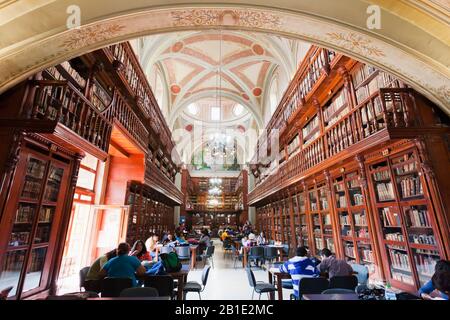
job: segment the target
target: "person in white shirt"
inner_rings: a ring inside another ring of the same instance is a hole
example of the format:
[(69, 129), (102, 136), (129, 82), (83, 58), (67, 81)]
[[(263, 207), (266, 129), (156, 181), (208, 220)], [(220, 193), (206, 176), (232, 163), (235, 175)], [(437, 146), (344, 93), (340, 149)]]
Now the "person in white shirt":
[(261, 232), (257, 238), (257, 244), (258, 246), (263, 245), (267, 243), (267, 241), (265, 237), (264, 232)]

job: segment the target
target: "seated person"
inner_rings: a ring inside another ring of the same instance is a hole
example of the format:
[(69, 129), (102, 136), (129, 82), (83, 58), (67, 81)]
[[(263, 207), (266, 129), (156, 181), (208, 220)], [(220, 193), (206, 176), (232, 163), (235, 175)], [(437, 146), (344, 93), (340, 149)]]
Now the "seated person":
[(220, 239), (223, 241), (228, 237), (228, 234), (226, 230), (222, 232)]
[(209, 233), (207, 229), (203, 229), (201, 239), (200, 237), (199, 244), (199, 252), (202, 253), (206, 248), (211, 246), (211, 239)]
[(101, 272), (103, 267), (108, 261), (117, 256), (117, 251), (114, 249), (101, 256), (94, 261), (89, 270), (86, 276), (84, 287), (86, 291), (100, 292), (101, 286), (101, 281), (99, 281), (105, 277)]
[(187, 242), (184, 238), (180, 232), (178, 232), (177, 234), (176, 232), (176, 237), (175, 239), (178, 244), (187, 244)]
[(174, 238), (172, 234), (168, 234), (166, 239), (163, 244), (165, 246), (175, 247), (177, 245), (177, 241)]
[(257, 240), (256, 241), (258, 246), (263, 245), (264, 245), (268, 242), (267, 241), (265, 237), (264, 232), (261, 232), (257, 238)]
[(353, 271), (352, 267), (344, 260), (338, 259), (334, 256), (330, 250), (326, 248), (321, 250), (321, 255), (322, 259), (321, 263), (317, 266), (318, 270), (322, 273), (328, 273), (330, 279), (336, 276), (347, 276), (352, 275)]
[[(420, 288), (418, 293), (421, 298), (426, 300), (430, 300), (434, 299), (431, 295), (431, 293), (438, 289), (439, 292), (442, 299), (448, 300), (448, 292), (443, 291), (435, 287), (433, 280), (430, 280), (426, 283)], [(442, 260), (440, 260), (436, 263), (435, 268), (435, 275), (436, 273), (445, 272), (450, 272), (450, 261)]]
[(143, 241), (141, 240), (137, 240), (134, 244), (129, 254), (130, 256), (134, 256), (138, 258), (141, 262), (145, 261), (149, 261), (152, 260), (152, 259)]
[(143, 276), (146, 272), (145, 267), (141, 265), (141, 263), (137, 257), (129, 255), (130, 250), (130, 246), (126, 243), (120, 243), (117, 249), (117, 256), (108, 261), (102, 268), (101, 273), (104, 276), (116, 278), (128, 278), (132, 279), (132, 285), (135, 286), (137, 285), (136, 274), (139, 276)]
[(434, 298), (433, 300), (450, 300), (448, 299), (450, 292), (450, 271), (448, 270), (440, 270), (434, 274), (431, 281), (434, 288), (441, 293), (441, 297)]
[(155, 258), (156, 254), (156, 249), (159, 245), (160, 246), (158, 242), (159, 238), (157, 234), (152, 234), (147, 240), (145, 243), (145, 245), (150, 254), (150, 256), (153, 258), (151, 259)]
[(314, 265), (312, 261), (308, 258), (308, 254), (306, 248), (302, 247), (298, 247), (296, 251), (296, 256), (290, 259), (279, 267), (280, 272), (284, 273), (288, 273), (291, 275), (295, 298), (299, 299), (300, 295), (299, 290), (299, 284), (301, 279), (305, 277), (316, 277), (320, 274), (317, 269)]

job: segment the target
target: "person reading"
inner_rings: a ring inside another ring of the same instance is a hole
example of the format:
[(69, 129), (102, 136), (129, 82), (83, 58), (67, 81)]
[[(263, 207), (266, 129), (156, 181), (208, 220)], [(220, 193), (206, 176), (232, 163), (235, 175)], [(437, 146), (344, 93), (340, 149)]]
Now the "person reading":
[(114, 278), (128, 278), (132, 279), (133, 286), (137, 285), (136, 275), (141, 276), (145, 275), (146, 271), (145, 267), (141, 265), (141, 261), (135, 256), (129, 256), (130, 248), (129, 243), (120, 243), (117, 249), (117, 256), (108, 261), (103, 267), (101, 272), (103, 276), (106, 276)]
[(130, 256), (134, 256), (138, 258), (141, 262), (145, 261), (149, 261), (152, 260), (152, 259), (143, 241), (141, 240), (137, 240), (134, 244), (129, 254)]
[[(437, 290), (440, 294), (440, 298), (445, 300), (449, 300), (449, 292), (445, 290), (444, 279), (440, 274), (445, 274), (449, 275), (450, 271), (450, 261), (442, 260), (438, 260), (435, 266), (435, 272), (432, 279), (430, 280), (421, 287), (418, 292), (420, 297), (425, 300), (433, 300), (437, 298), (432, 297), (432, 293)], [(435, 287), (437, 283), (438, 287)], [(433, 280), (434, 277), (434, 282)], [(448, 285), (448, 280), (447, 283)]]
[(352, 275), (353, 271), (352, 267), (348, 264), (345, 260), (337, 259), (336, 258), (329, 249), (325, 248), (321, 250), (321, 256), (322, 260), (320, 264), (317, 266), (318, 270), (322, 273), (328, 273), (330, 279), (336, 276), (347, 276)]
[(302, 247), (298, 247), (296, 251), (296, 256), (290, 259), (279, 267), (280, 272), (284, 273), (288, 273), (291, 275), (293, 288), (294, 290), (294, 295), (298, 301), (300, 296), (299, 287), (300, 280), (305, 277), (316, 277), (320, 274), (312, 261), (308, 256), (307, 248)]
[(106, 253), (95, 260), (90, 267), (85, 280), (84, 286), (85, 290), (89, 291), (100, 292), (101, 286), (101, 280), (104, 277), (101, 271), (103, 267), (108, 261), (117, 256), (117, 250), (115, 249)]

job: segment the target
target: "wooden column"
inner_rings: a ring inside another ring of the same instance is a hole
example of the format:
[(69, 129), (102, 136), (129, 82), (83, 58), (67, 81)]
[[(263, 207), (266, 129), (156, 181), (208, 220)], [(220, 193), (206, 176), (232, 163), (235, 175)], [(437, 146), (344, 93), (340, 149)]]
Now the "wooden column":
[(384, 250), (383, 246), (382, 239), (379, 239), (379, 234), (376, 230), (376, 226), (375, 219), (379, 219), (377, 218), (378, 212), (376, 207), (372, 207), (372, 201), (368, 187), (368, 179), (365, 165), (364, 158), (361, 154), (355, 155), (355, 159), (359, 167), (360, 175), (359, 181), (363, 194), (366, 209), (366, 213), (370, 236), (372, 244), (372, 249), (376, 260), (374, 262), (378, 269), (378, 273), (376, 269), (375, 276), (378, 278), (385, 279), (385, 275), (384, 264), (383, 265), (382, 260), (381, 250)]
[(291, 238), (293, 238), (294, 239), (290, 239), (290, 245), (291, 249), (296, 248), (297, 248), (297, 239), (295, 231), (295, 223), (294, 208), (294, 204), (292, 198), (293, 197), (292, 192), (291, 193), (288, 189), (289, 212), (290, 218), (290, 219)]

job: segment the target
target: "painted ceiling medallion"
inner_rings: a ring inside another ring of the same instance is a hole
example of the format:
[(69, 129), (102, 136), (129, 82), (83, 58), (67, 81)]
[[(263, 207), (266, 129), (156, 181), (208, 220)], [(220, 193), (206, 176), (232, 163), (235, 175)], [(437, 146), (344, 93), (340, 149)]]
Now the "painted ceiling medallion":
[(193, 126), (194, 125), (190, 124), (185, 127), (186, 131), (191, 132), (193, 130)]
[(263, 47), (262, 46), (258, 44), (254, 44), (252, 47), (253, 52), (258, 55), (263, 55), (265, 51)]
[(262, 89), (260, 88), (254, 88), (253, 91), (253, 95), (257, 97), (261, 96), (262, 92)]
[(184, 46), (183, 42), (175, 42), (177, 43), (173, 44), (172, 48), (172, 52), (176, 52), (175, 53), (180, 51), (182, 50)]
[(181, 90), (180, 86), (179, 86), (175, 84), (171, 86), (170, 89), (173, 94), (179, 94)]
[(242, 96), (245, 100), (249, 100), (250, 99), (248, 95), (244, 93), (243, 92)]

